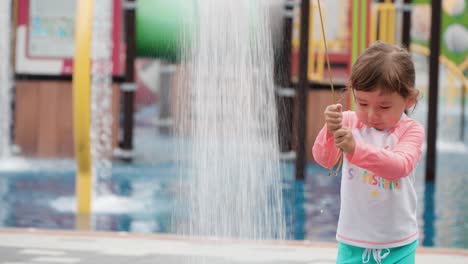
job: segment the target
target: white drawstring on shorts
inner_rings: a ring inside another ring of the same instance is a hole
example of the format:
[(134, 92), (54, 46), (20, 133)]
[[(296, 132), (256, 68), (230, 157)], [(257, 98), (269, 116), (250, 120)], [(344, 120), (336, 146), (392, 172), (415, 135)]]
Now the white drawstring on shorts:
[[(370, 260), (371, 253), (372, 254), (375, 261), (379, 264), (383, 263), (382, 262), (382, 259), (386, 258), (390, 253), (390, 249), (386, 248), (387, 249), (370, 249), (366, 248), (363, 253), (362, 256), (362, 262), (364, 263), (368, 263)], [(387, 250), (387, 252), (383, 253), (383, 250)]]

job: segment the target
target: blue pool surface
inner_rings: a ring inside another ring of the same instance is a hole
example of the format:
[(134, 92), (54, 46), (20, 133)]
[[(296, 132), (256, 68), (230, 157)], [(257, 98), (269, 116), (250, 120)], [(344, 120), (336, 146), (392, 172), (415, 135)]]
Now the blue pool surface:
[[(162, 161), (157, 163), (134, 163), (126, 164), (114, 163), (112, 170), (112, 177), (104, 183), (109, 193), (94, 201), (93, 229), (103, 231), (121, 231), (137, 233), (174, 233), (174, 213), (178, 191), (178, 179), (174, 162)], [(5, 168), (0, 166), (0, 226), (9, 227), (63, 229), (75, 229), (75, 166), (73, 161), (34, 161), (22, 160), (13, 162)], [(282, 162), (282, 184), (288, 236), (289, 239), (321, 241), (335, 241), (335, 234), (339, 211), (339, 195), (340, 177), (329, 177), (326, 170), (315, 164), (307, 164), (306, 180), (294, 180), (294, 162)], [(462, 162), (454, 167), (445, 168), (453, 174), (445, 176), (435, 184), (424, 184), (423, 170), (419, 168), (417, 187), (419, 198), (419, 207), (418, 211), (422, 243), (427, 246), (437, 246), (467, 248), (467, 203), (462, 192), (468, 177), (464, 172)], [(448, 156), (447, 159), (457, 160)]]

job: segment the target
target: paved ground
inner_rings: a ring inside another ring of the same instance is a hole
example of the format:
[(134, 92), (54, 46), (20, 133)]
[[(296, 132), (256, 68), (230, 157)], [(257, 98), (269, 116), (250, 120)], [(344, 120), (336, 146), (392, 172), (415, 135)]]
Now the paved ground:
[[(223, 264), (271, 263), (294, 264), (324, 264), (335, 263), (336, 244), (291, 241), (283, 243), (269, 242), (256, 243), (249, 241), (240, 242), (236, 241), (203, 240), (197, 239), (184, 239), (180, 237), (167, 235), (139, 235), (118, 233), (59, 231), (24, 229), (0, 229), (0, 264), (24, 264), (57, 263), (130, 264), (165, 263), (163, 264), (188, 263)], [(419, 248), (417, 255), (417, 263), (432, 264), (438, 263), (451, 264), (468, 264), (468, 250), (460, 250)]]

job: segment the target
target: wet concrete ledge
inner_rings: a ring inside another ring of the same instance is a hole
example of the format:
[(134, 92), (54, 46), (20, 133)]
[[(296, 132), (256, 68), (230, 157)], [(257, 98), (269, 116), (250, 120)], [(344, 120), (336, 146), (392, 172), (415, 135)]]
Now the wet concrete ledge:
[[(154, 263), (214, 263), (218, 264), (231, 263), (235, 264), (256, 263), (316, 264), (335, 263), (336, 251), (336, 243), (329, 243), (305, 241), (258, 241), (236, 240), (222, 240), (210, 238), (197, 238), (163, 234), (142, 234), (111, 232), (99, 232), (33, 229), (7, 228), (0, 230), (0, 264), (53, 263), (135, 263), (139, 264)], [(468, 250), (460, 249), (430, 248), (419, 247), (417, 251), (416, 263), (444, 263), (457, 264), (468, 263)]]

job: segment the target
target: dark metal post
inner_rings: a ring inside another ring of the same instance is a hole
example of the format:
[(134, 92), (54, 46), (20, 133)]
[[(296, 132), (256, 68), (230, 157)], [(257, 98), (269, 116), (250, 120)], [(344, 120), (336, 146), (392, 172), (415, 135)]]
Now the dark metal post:
[(425, 177), (426, 181), (435, 181), (436, 171), (436, 150), (437, 128), (438, 112), (437, 114), (438, 100), (438, 92), (439, 70), (440, 40), (441, 18), (441, 0), (432, 1), (432, 11), (431, 34), (430, 48), (429, 67), (429, 87), (428, 118), (427, 148), (426, 161), (426, 173)]
[(291, 64), (291, 36), (293, 23), (294, 11), (294, 1), (289, 0), (285, 2), (283, 10), (283, 18), (281, 42), (275, 55), (275, 82), (281, 86), (286, 87), (290, 86), (291, 82), (290, 80)]
[(424, 209), (422, 217), (424, 222), (423, 233), (424, 231), (424, 238), (422, 242), (423, 246), (434, 246), (434, 238), (435, 234), (434, 230), (435, 212), (434, 200), (435, 188), (435, 182), (426, 182), (424, 190)]
[(424, 232), (426, 235), (423, 241), (423, 245), (428, 246), (433, 245), (434, 215), (434, 198), (436, 175), (436, 151), (437, 129), (437, 124), (438, 118), (437, 114), (438, 106), (438, 86), (439, 66), (440, 44), (441, 14), (441, 0), (436, 0), (432, 2), (432, 8), (431, 37), (430, 46), (429, 69), (429, 83), (428, 122), (427, 145), (426, 161), (425, 182), (425, 195), (424, 212), (423, 216), (425, 221), (424, 228)]
[(297, 124), (297, 139), (296, 146), (297, 150), (296, 163), (296, 171), (295, 175), (296, 179), (305, 179), (306, 151), (306, 142), (307, 114), (307, 108), (308, 82), (308, 78), (307, 74), (308, 70), (308, 55), (309, 23), (309, 12), (310, 0), (301, 0), (300, 34), (299, 67), (299, 85), (297, 91), (297, 109), (298, 113)]
[[(277, 100), (279, 135), (279, 140), (280, 152), (285, 153), (292, 151), (292, 130), (293, 132), (292, 122), (294, 114), (294, 97), (295, 91), (290, 88), (291, 84), (290, 78), (291, 66), (291, 46), (292, 26), (294, 14), (294, 1), (290, 0), (285, 2), (283, 12), (283, 19), (281, 43), (276, 51), (275, 60), (275, 80), (277, 87)], [(293, 90), (293, 93), (286, 93)]]
[(121, 152), (120, 158), (129, 162), (132, 158), (133, 142), (133, 131), (134, 121), (133, 117), (134, 111), (134, 95), (136, 87), (135, 82), (135, 70), (134, 66), (136, 55), (135, 17), (136, 1), (134, 0), (126, 0), (124, 3), (124, 22), (126, 41), (126, 55), (125, 70), (124, 83), (122, 84), (123, 118), (123, 132), (120, 144)]
[(403, 9), (402, 8), (403, 12), (402, 31), (402, 43), (404, 47), (409, 49), (411, 40), (410, 36), (411, 20), (411, 0), (404, 0)]

